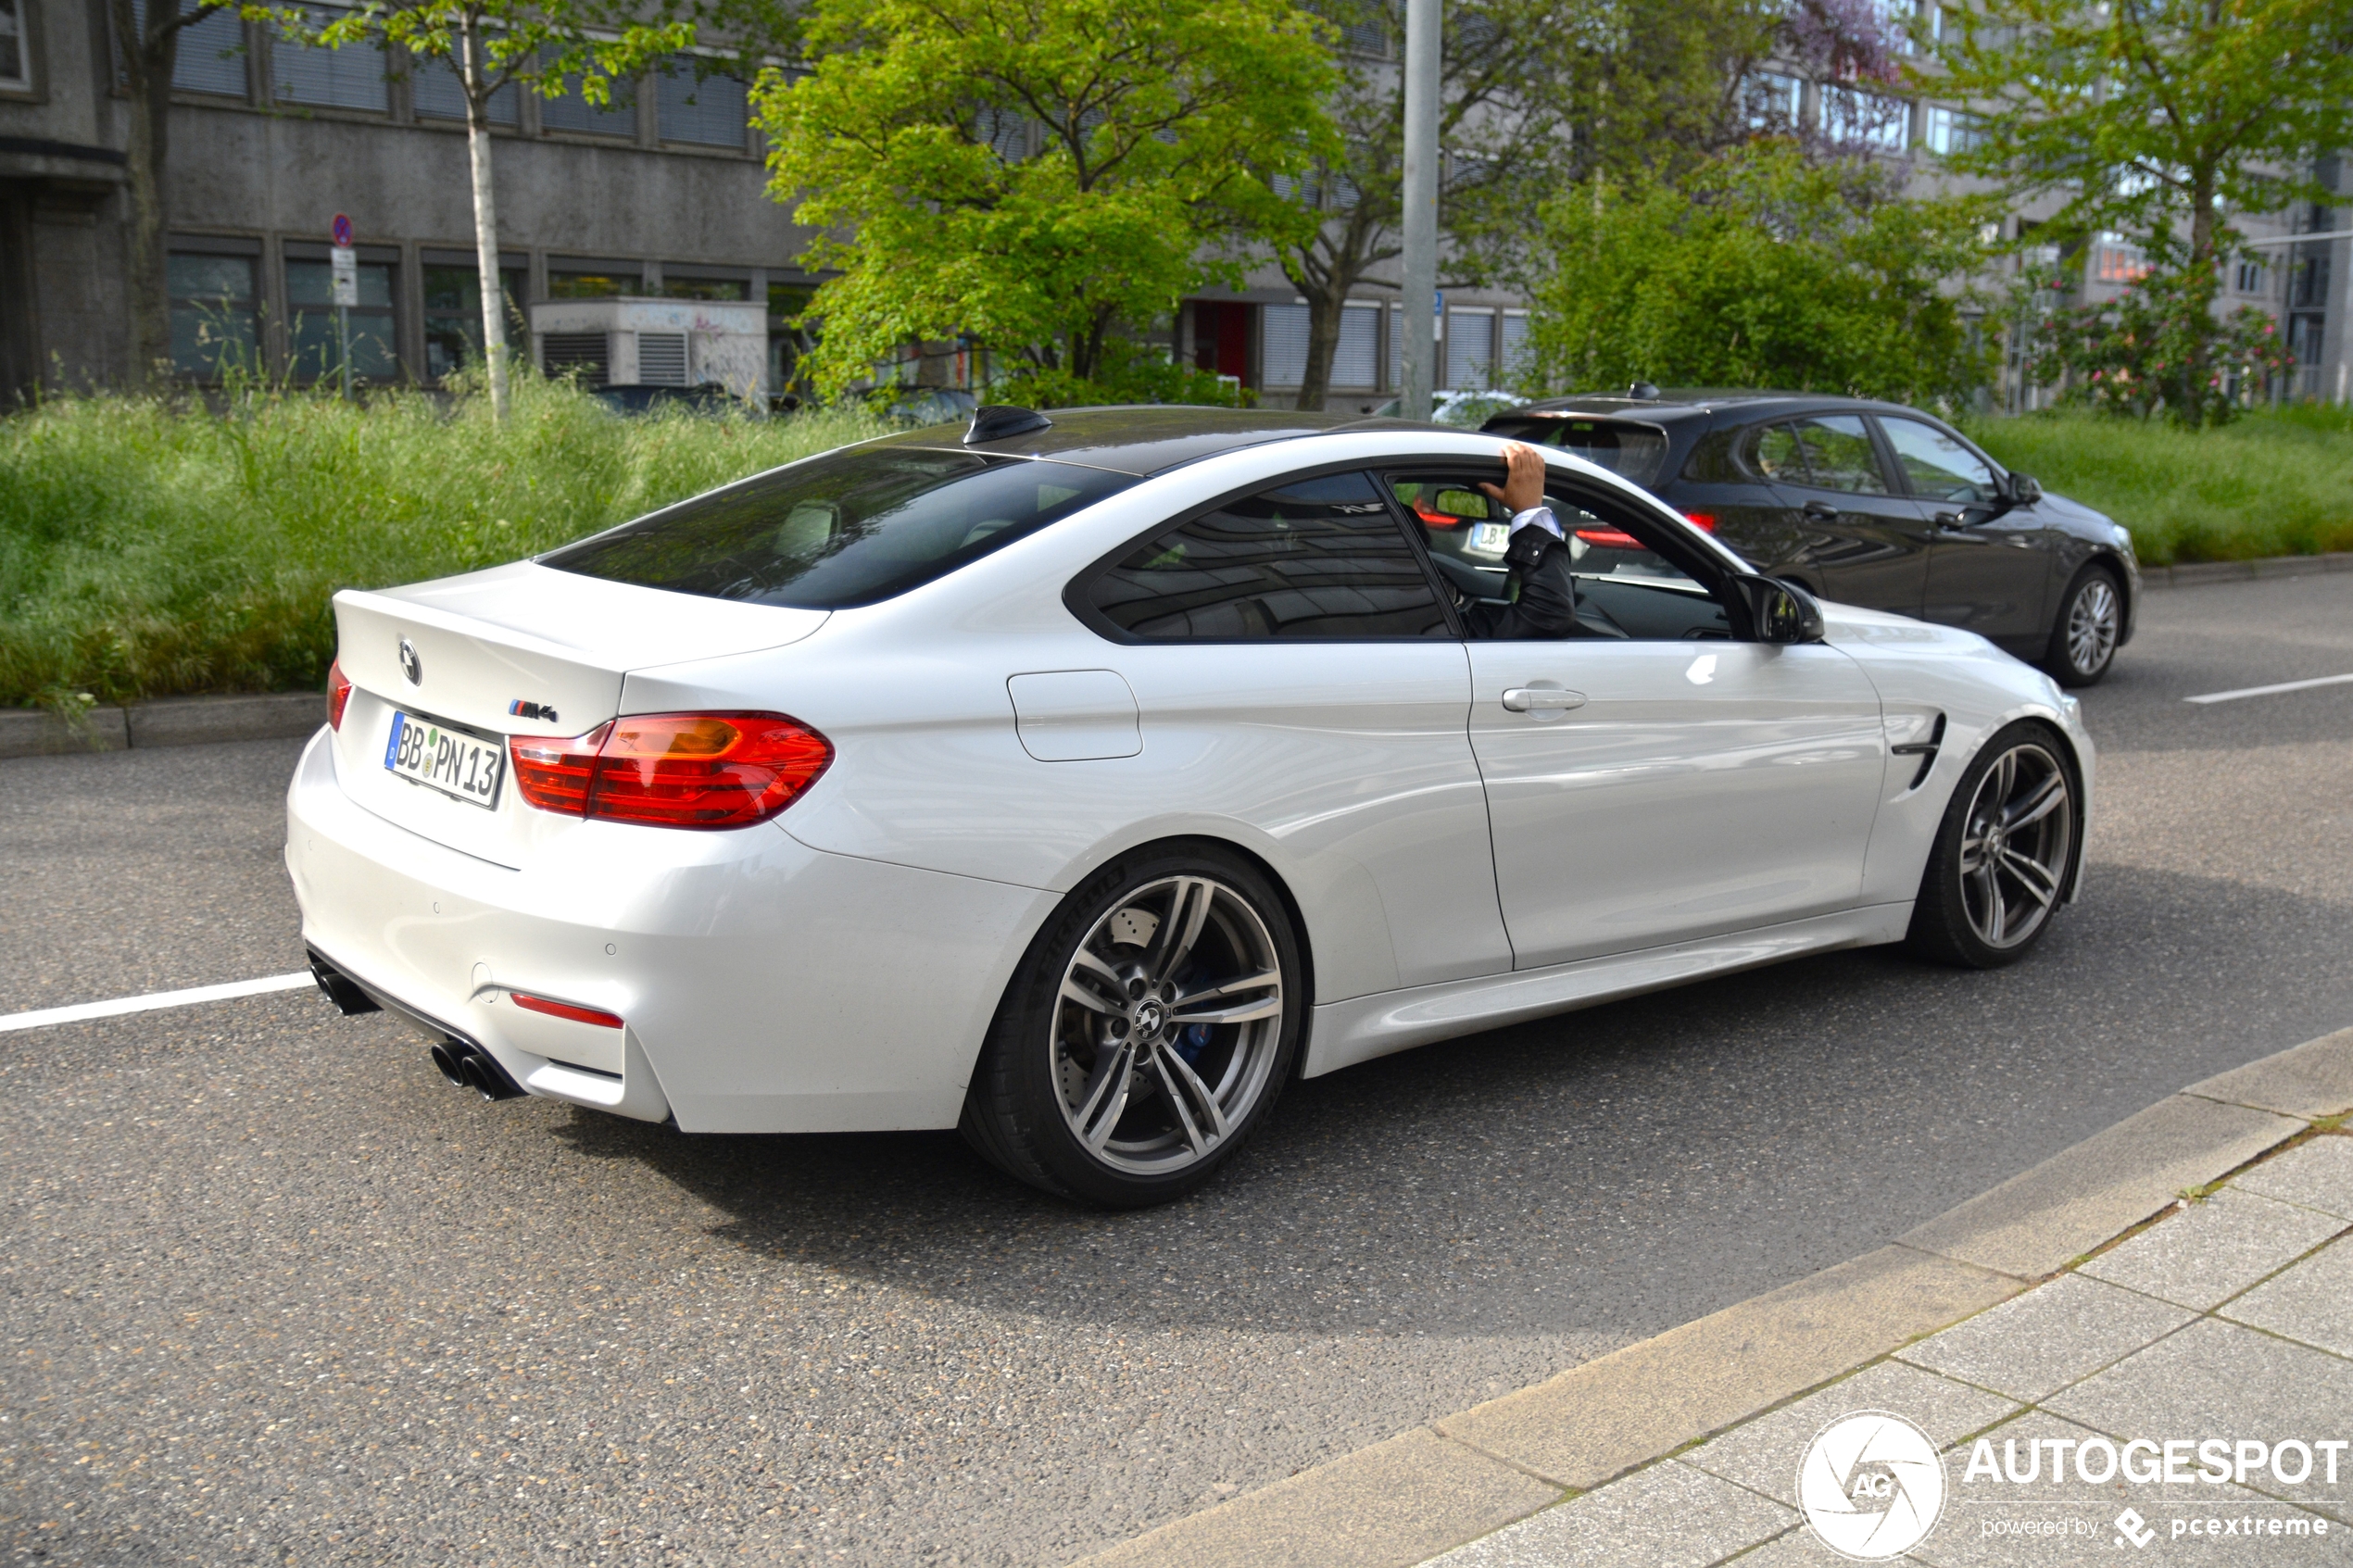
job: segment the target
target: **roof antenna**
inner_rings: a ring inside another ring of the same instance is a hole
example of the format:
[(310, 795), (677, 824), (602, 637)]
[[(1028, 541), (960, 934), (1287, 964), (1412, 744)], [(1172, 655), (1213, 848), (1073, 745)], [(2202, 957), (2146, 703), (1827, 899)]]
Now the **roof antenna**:
[(981, 406), (975, 411), (963, 440), (964, 445), (969, 445), (1002, 440), (1050, 428), (1053, 422), (1041, 411), (1013, 406)]
[(1636, 381), (1630, 386), (1627, 395), (1629, 399), (1640, 400), (1656, 400), (1660, 395), (1660, 389), (1655, 384), (1646, 381)]

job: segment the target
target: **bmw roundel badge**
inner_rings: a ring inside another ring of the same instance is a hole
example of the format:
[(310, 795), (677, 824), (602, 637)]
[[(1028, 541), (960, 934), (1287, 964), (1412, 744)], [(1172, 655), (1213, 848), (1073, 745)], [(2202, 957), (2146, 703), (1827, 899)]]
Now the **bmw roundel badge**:
[(398, 646), (398, 661), (404, 677), (410, 685), (422, 685), (422, 664), (414, 645), (408, 639), (402, 638)]

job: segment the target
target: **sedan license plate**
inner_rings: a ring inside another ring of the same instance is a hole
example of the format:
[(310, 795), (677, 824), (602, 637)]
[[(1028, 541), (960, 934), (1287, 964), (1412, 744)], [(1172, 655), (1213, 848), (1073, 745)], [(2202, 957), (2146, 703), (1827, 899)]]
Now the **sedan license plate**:
[(1469, 548), (1475, 553), (1502, 556), (1508, 548), (1509, 523), (1490, 522), (1476, 524), (1473, 529)]
[(503, 747), (447, 728), (402, 710), (395, 710), (384, 756), (384, 767), (395, 775), (484, 809), (495, 809), (505, 759)]

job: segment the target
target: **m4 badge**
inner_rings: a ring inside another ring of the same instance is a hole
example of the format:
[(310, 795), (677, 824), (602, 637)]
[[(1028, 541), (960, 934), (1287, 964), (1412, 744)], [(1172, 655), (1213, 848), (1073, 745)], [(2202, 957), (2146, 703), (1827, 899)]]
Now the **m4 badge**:
[(509, 711), (510, 715), (528, 720), (560, 723), (559, 714), (554, 708), (525, 700), (518, 699), (510, 702)]

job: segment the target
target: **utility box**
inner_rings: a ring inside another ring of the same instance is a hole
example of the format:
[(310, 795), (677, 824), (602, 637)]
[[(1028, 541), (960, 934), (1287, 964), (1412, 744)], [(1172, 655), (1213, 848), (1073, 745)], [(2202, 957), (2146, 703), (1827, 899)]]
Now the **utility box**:
[(599, 387), (722, 387), (734, 395), (759, 402), (768, 396), (766, 305), (759, 302), (705, 301), (627, 296), (595, 300), (560, 300), (535, 304), (530, 310), (535, 359), (547, 376), (579, 371), (588, 385)]

